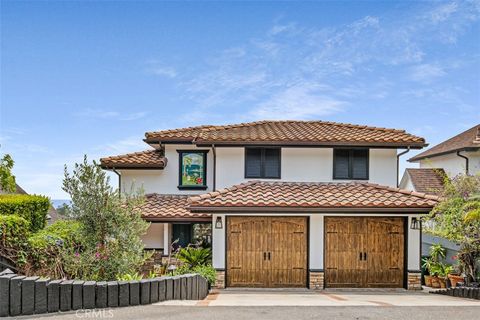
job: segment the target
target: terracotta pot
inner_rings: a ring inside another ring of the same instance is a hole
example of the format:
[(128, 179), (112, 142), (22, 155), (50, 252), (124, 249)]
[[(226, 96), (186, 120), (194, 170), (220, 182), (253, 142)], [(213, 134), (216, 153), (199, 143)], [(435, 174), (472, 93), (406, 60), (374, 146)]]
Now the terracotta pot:
[(449, 274), (448, 277), (450, 280), (452, 287), (456, 287), (458, 282), (463, 282), (464, 280), (465, 279), (461, 276), (453, 274)]
[(432, 286), (430, 287), (435, 288), (441, 288), (440, 278), (436, 276), (433, 276), (431, 280), (432, 282)]
[(429, 287), (432, 287), (432, 277), (429, 275), (424, 275), (425, 285)]
[(446, 288), (446, 278), (437, 278), (439, 279), (440, 287), (441, 288)]

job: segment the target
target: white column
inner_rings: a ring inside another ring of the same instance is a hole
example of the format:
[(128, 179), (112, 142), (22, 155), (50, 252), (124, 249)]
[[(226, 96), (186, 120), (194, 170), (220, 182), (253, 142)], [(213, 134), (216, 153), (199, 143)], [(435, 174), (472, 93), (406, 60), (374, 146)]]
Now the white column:
[(410, 228), (412, 218), (415, 217), (420, 220), (421, 215), (413, 215), (408, 217), (408, 224), (407, 228), (408, 232), (408, 260), (407, 269), (416, 271), (420, 270), (420, 230), (415, 230)]
[[(213, 257), (212, 259), (214, 269), (225, 269), (225, 234), (226, 222), (225, 215), (212, 215), (212, 246)], [(222, 221), (222, 228), (217, 230), (215, 224), (217, 217), (221, 217)]]
[(163, 231), (164, 239), (164, 255), (168, 255), (169, 254), (170, 246), (170, 234), (169, 229), (170, 223), (165, 223), (163, 224), (164, 228), (164, 233)]
[(309, 255), (310, 259), (309, 264), (309, 268), (315, 270), (321, 270), (325, 267), (323, 266), (324, 244), (324, 215), (313, 214), (310, 216), (309, 245)]

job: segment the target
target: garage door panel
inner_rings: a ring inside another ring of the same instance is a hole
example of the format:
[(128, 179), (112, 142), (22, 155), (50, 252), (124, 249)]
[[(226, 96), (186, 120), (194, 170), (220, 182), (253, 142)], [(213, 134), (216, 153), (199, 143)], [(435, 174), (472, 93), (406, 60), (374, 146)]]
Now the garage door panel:
[(326, 217), (325, 222), (325, 275), (327, 287), (402, 287), (404, 274), (404, 227), (402, 218), (392, 218), (338, 217)]
[(307, 243), (306, 217), (228, 217), (227, 222), (227, 286), (248, 287), (305, 287), (307, 274), (307, 255), (306, 251)]

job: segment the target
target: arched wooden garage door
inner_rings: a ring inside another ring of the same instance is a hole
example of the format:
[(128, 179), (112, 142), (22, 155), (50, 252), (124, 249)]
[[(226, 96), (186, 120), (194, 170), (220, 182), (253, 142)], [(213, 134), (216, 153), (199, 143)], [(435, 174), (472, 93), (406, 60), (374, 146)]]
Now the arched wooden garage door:
[(307, 219), (303, 217), (227, 217), (227, 287), (259, 287), (263, 288), (274, 287), (306, 287), (307, 269)]
[(404, 218), (364, 217), (325, 217), (325, 275), (326, 287), (352, 287), (400, 288), (404, 286)]

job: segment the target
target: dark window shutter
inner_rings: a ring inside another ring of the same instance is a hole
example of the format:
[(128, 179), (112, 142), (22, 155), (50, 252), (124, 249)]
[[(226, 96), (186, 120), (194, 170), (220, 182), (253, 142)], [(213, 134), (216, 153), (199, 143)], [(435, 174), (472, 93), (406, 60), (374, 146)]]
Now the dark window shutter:
[(265, 149), (264, 150), (264, 177), (267, 178), (280, 178), (280, 149), (277, 149), (267, 148)]
[(245, 171), (246, 169), (245, 176), (248, 178), (260, 178), (261, 176), (261, 160), (262, 156), (261, 155), (262, 149), (258, 148), (247, 148), (246, 151), (246, 157), (245, 162), (246, 160)]
[(354, 150), (356, 149), (352, 150), (353, 155), (352, 168), (352, 179), (367, 179), (368, 177), (368, 150)]
[(337, 179), (348, 179), (349, 177), (349, 160), (350, 150), (344, 149), (336, 149), (338, 150), (334, 150), (334, 178)]

